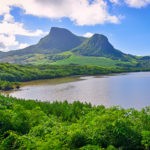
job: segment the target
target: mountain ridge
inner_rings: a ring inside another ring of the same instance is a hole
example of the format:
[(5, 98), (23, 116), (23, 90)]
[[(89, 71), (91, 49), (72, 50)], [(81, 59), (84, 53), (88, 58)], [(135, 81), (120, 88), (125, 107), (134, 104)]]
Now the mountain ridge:
[(14, 50), (6, 52), (2, 52), (0, 56), (1, 57), (2, 55), (2, 57), (14, 55), (23, 55), (28, 54), (39, 53), (43, 54), (52, 53), (52, 54), (66, 51), (71, 49), (81, 44), (86, 38), (78, 36), (77, 36), (68, 30), (64, 28), (52, 27), (49, 33), (49, 34), (42, 38), (41, 38), (37, 44), (31, 45), (25, 48), (17, 50)]
[[(136, 62), (137, 60), (136, 56), (123, 53), (122, 51), (118, 50), (111, 44), (106, 36), (101, 34), (95, 33), (92, 37), (88, 38), (82, 37), (83, 36), (78, 36), (73, 33), (67, 29), (63, 28), (56, 27), (52, 27), (48, 35), (40, 39), (38, 43), (30, 46), (23, 49), (6, 52), (0, 52), (0, 62), (18, 63), (22, 64), (39, 62), (41, 60), (42, 63), (46, 62), (47, 63), (51, 63), (64, 59), (69, 59), (71, 55), (72, 56), (84, 56), (80, 58), (87, 57), (103, 57), (108, 58), (114, 60), (129, 62)], [(69, 52), (70, 54), (68, 55), (64, 54), (64, 52)], [(76, 62), (69, 62), (74, 64)]]

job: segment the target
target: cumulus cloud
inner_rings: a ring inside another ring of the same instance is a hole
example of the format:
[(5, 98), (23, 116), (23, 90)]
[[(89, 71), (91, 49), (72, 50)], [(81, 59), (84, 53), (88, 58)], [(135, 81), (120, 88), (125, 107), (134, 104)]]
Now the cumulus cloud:
[(83, 36), (88, 38), (93, 36), (93, 33), (89, 32), (88, 32), (84, 34), (83, 35)]
[(121, 3), (123, 5), (124, 4), (130, 7), (135, 8), (140, 8), (148, 6), (150, 4), (150, 0), (109, 0), (111, 3), (119, 5), (118, 4), (120, 5)]
[[(24, 10), (25, 13), (28, 14), (40, 17), (45, 17), (53, 19), (59, 19), (65, 17), (67, 17), (78, 25), (91, 25), (107, 23), (107, 22), (112, 23), (117, 23), (119, 22), (119, 18), (117, 16), (109, 14), (107, 3), (103, 0), (95, 0), (91, 3), (90, 4), (88, 0), (76, 0), (78, 1), (72, 0), (8, 0), (8, 1), (4, 7), (5, 8), (1, 13), (7, 12), (10, 8), (11, 6), (15, 6), (19, 7)], [(4, 1), (2, 0), (0, 0), (0, 1)]]
[(138, 8), (144, 7), (150, 4), (150, 0), (125, 0), (125, 2), (128, 6)]
[(115, 4), (119, 4), (120, 2), (120, 0), (110, 0), (111, 3)]
[(19, 49), (22, 49), (29, 46), (29, 44), (27, 43), (22, 43), (20, 44), (19, 45)]
[(19, 43), (17, 40), (15, 35), (11, 34), (1, 34), (0, 32), (0, 51), (5, 51), (19, 49), (27, 47), (29, 45), (26, 43)]
[[(3, 42), (2, 42), (0, 42), (0, 48), (3, 48), (4, 50), (5, 46)], [(0, 34), (0, 36), (1, 36), (1, 35)]]
[(16, 35), (31, 36), (40, 36), (44, 34), (44, 32), (43, 31), (38, 29), (39, 30), (33, 31), (32, 31), (25, 29), (24, 25), (23, 23), (15, 22), (13, 16), (10, 15), (10, 14), (6, 14), (5, 13), (4, 18), (0, 23), (0, 34), (7, 34)]
[(0, 50), (3, 51), (7, 51), (13, 49), (23, 48), (28, 45), (25, 43), (26, 44), (22, 43), (19, 43), (16, 39), (16, 35), (26, 36), (30, 37), (35, 36), (39, 36), (44, 35), (44, 32), (41, 30), (37, 29), (36, 31), (32, 31), (25, 29), (24, 24), (19, 22), (15, 22), (14, 17), (8, 12), (9, 13), (4, 13), (3, 15), (3, 19), (4, 20), (0, 21)]
[(0, 34), (0, 44), (1, 42), (0, 46), (0, 50), (4, 51), (8, 51), (8, 48), (11, 47), (12, 49), (18, 46), (20, 44), (18, 43), (20, 42), (16, 41), (16, 37), (14, 35), (10, 35)]

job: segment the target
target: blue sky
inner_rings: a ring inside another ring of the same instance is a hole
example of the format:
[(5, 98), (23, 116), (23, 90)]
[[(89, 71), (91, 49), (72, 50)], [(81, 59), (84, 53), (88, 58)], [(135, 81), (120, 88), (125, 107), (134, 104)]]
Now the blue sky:
[(116, 48), (126, 53), (134, 54), (139, 55), (150, 55), (150, 0), (89, 0), (80, 0), (76, 1), (72, 0), (25, 0), (27, 1), (20, 0), (18, 3), (18, 0), (9, 0), (4, 3), (4, 0), (0, 0), (0, 6), (2, 6), (0, 9), (0, 50), (5, 51), (12, 50), (25, 47), (29, 45), (37, 43), (41, 37), (45, 36), (50, 30), (50, 28), (54, 26), (66, 28), (70, 30), (74, 33), (78, 35), (91, 35), (95, 33), (98, 33), (106, 35), (114, 46)]

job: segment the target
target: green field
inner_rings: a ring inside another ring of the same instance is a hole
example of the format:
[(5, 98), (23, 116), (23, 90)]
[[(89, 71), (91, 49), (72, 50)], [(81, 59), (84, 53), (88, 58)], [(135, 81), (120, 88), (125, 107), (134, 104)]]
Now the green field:
[(13, 56), (15, 57), (8, 57), (7, 59), (12, 62), (14, 63), (21, 64), (27, 64), (42, 65), (46, 64), (57, 65), (82, 65), (80, 66), (87, 65), (94, 66), (111, 67), (122, 66), (123, 64), (123, 67), (128, 65), (133, 66), (137, 63), (136, 61), (131, 59), (132, 60), (126, 61), (122, 61), (118, 59), (114, 59), (103, 57), (99, 57), (85, 56), (77, 55), (69, 51), (58, 54), (32, 54), (26, 55), (19, 57)]
[(102, 66), (107, 67), (111, 67), (109, 66), (113, 67), (117, 65), (118, 64), (130, 64), (129, 62), (125, 62), (118, 60), (113, 60), (109, 58), (101, 57), (94, 57), (88, 56), (90, 57), (86, 56), (82, 56), (72, 55), (70, 57), (62, 60), (59, 60), (55, 62), (54, 62), (50, 64), (57, 65), (67, 65), (71, 64), (84, 65)]

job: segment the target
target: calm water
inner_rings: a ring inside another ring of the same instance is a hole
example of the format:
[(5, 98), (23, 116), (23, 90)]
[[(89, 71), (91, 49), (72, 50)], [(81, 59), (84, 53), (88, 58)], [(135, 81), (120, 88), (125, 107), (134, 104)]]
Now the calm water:
[(77, 100), (84, 102), (89, 102), (93, 104), (94, 105), (98, 105), (102, 104), (106, 106), (118, 105), (125, 108), (129, 108), (132, 107), (140, 109), (141, 108), (150, 105), (150, 72), (141, 72), (139, 73), (135, 73), (121, 74), (105, 76), (95, 76), (73, 77), (57, 79), (29, 82), (25, 83), (23, 87), (20, 90), (16, 91), (12, 91), (11, 90), (10, 95), (14, 97), (28, 99), (32, 99), (46, 101), (53, 101), (57, 100), (60, 101), (67, 100), (70, 102)]

